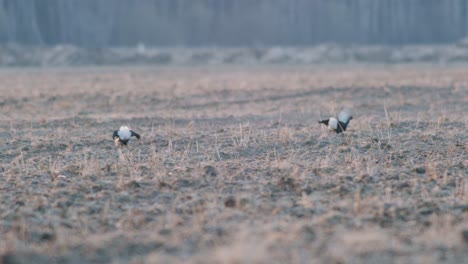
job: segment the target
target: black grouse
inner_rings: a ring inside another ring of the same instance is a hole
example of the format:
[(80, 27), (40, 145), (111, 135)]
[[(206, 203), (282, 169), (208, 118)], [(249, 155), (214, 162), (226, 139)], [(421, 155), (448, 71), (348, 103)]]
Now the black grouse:
[(114, 131), (113, 135), (113, 139), (116, 146), (126, 145), (124, 146), (126, 146), (131, 137), (134, 136), (138, 139), (140, 139), (140, 135), (131, 130), (126, 126), (121, 126), (119, 130)]
[(337, 118), (332, 117), (328, 119), (319, 121), (319, 123), (323, 124), (329, 128), (330, 130), (334, 131), (338, 134), (344, 132), (349, 124), (350, 120), (353, 119), (351, 112), (349, 109), (344, 109), (339, 113)]

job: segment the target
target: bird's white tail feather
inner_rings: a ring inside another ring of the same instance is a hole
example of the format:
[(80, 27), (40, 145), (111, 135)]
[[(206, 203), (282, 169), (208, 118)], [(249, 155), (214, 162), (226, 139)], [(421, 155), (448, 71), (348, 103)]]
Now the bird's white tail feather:
[(338, 128), (338, 123), (337, 119), (333, 118), (330, 118), (329, 120), (328, 127), (332, 130), (334, 130)]
[(343, 109), (338, 115), (338, 119), (339, 121), (344, 123), (348, 123), (352, 116), (352, 113), (350, 109)]
[(125, 140), (126, 140), (131, 138), (131, 134), (130, 129), (126, 126), (121, 126), (118, 132), (118, 134), (120, 138), (120, 139)]

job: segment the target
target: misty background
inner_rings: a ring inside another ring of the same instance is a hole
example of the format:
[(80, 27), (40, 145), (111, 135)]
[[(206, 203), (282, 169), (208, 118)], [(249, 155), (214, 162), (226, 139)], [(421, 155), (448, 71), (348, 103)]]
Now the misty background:
[[(134, 63), (194, 63), (279, 62), (308, 63), (326, 61), (426, 61), (465, 61), (468, 56), (464, 39), (468, 30), (468, 5), (467, 0), (244, 0), (0, 0), (0, 65), (97, 64)], [(185, 50), (187, 57), (182, 58), (180, 48), (196, 48), (196, 50)], [(297, 51), (304, 55), (294, 57)]]

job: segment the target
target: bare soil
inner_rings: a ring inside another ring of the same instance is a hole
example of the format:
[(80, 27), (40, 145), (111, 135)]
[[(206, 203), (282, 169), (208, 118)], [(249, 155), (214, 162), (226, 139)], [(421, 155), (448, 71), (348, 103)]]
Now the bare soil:
[[(468, 66), (385, 65), (362, 65), (330, 66), (312, 66), (113, 68), (29, 69), (2, 69), (0, 76), (0, 262), (7, 263), (329, 263), (468, 263), (468, 205), (467, 160)], [(354, 117), (347, 131), (339, 135), (330, 133), (316, 121), (335, 114), (343, 107), (352, 108)], [(122, 125), (128, 125), (142, 136), (141, 140), (132, 139), (127, 148), (115, 148), (111, 133)]]

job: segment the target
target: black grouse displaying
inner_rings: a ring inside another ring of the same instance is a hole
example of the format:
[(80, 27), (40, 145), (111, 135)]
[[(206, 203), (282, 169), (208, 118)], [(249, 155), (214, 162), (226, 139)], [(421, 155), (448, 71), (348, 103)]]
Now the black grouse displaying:
[(319, 121), (319, 123), (326, 125), (330, 130), (334, 131), (338, 134), (346, 130), (347, 127), (351, 119), (353, 119), (351, 112), (349, 109), (344, 109), (339, 113), (337, 118), (332, 117), (328, 119)]
[(140, 135), (131, 130), (126, 126), (121, 126), (119, 130), (114, 131), (113, 136), (114, 142), (116, 146), (126, 145), (124, 146), (126, 146), (131, 137), (134, 136), (138, 139), (140, 139)]

